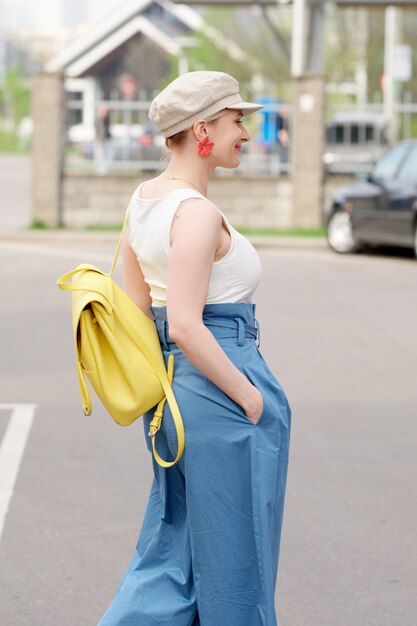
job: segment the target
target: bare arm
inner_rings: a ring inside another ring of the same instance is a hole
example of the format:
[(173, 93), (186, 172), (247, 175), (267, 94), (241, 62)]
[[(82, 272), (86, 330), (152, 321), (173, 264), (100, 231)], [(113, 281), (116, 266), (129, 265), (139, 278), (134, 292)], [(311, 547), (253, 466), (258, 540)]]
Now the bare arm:
[(125, 232), (122, 242), (122, 247), (123, 263), (122, 268), (123, 282), (126, 293), (149, 318), (154, 319), (147, 308), (152, 304), (149, 287), (145, 280), (139, 264), (135, 254), (131, 248), (128, 241), (127, 235)]
[(181, 216), (172, 229), (172, 242), (168, 263), (167, 309), (170, 335), (193, 365), (197, 368), (225, 393), (244, 409), (249, 419), (256, 423), (262, 411), (263, 401), (261, 394), (235, 366), (225, 353), (210, 331), (203, 325), (202, 314), (206, 299), (213, 261), (221, 233), (222, 222), (220, 212), (210, 202), (201, 200), (188, 200), (185, 204)]

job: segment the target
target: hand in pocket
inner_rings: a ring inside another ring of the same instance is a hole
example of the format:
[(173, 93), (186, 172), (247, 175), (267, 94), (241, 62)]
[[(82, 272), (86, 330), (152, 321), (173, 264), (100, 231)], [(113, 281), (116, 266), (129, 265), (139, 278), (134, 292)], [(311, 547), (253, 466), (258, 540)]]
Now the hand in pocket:
[(257, 424), (261, 416), (263, 411), (264, 403), (263, 397), (260, 391), (252, 383), (252, 388), (251, 393), (247, 400), (244, 410), (247, 418), (254, 424)]

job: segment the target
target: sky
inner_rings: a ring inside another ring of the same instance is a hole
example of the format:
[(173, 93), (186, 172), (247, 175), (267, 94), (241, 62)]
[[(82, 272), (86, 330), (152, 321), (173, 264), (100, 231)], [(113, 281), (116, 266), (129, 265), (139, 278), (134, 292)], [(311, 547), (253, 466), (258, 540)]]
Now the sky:
[(89, 20), (94, 23), (115, 9), (129, 1), (130, 0), (12, 0), (0, 0), (0, 30), (4, 32), (16, 30), (22, 28), (38, 28), (43, 30), (47, 28), (55, 28), (61, 25), (63, 13), (64, 1), (71, 10), (76, 11), (76, 6), (78, 3), (81, 9), (87, 4), (87, 16)]

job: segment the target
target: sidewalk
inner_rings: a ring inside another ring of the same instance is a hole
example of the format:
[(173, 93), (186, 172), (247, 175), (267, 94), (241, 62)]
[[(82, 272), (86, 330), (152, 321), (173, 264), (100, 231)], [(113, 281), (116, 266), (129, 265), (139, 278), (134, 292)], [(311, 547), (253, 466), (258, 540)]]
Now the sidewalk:
[[(110, 246), (116, 245), (118, 235), (117, 231), (95, 231), (62, 229), (64, 230), (32, 230), (24, 226), (30, 222), (30, 187), (31, 163), (29, 155), (0, 155), (0, 182), (2, 186), (2, 208), (0, 212), (0, 242), (15, 242), (45, 245), (62, 245), (68, 247), (75, 245)], [(248, 237), (255, 247), (260, 248), (319, 250), (327, 249), (327, 243), (324, 237), (284, 236), (257, 236), (253, 235)]]
[[(113, 231), (63, 230), (37, 230), (23, 229), (21, 230), (0, 230), (0, 242), (13, 242), (47, 244), (58, 244), (69, 245), (73, 244), (82, 245), (116, 245), (118, 239), (119, 233)], [(327, 240), (323, 237), (281, 236), (260, 236), (248, 236), (248, 238), (256, 248), (262, 248), (322, 250), (328, 248)]]

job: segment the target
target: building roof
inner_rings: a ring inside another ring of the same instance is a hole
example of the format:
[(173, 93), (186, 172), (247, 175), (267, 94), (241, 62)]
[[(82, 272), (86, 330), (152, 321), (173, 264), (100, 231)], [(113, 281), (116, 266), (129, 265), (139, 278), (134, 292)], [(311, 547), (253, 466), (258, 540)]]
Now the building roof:
[(203, 31), (215, 45), (237, 60), (248, 63), (249, 59), (236, 43), (226, 40), (223, 34), (213, 28), (206, 25), (200, 13), (185, 5), (175, 3), (170, 0), (131, 0), (91, 28), (46, 63), (45, 68), (47, 72), (63, 71), (69, 77), (79, 77), (98, 62), (136, 34), (141, 33), (153, 41), (169, 54), (178, 54), (183, 47), (192, 44), (191, 36), (194, 31)]

